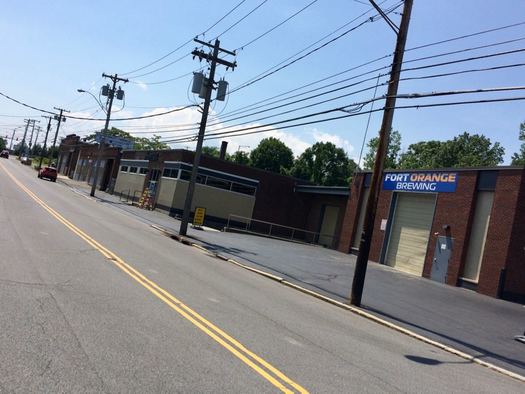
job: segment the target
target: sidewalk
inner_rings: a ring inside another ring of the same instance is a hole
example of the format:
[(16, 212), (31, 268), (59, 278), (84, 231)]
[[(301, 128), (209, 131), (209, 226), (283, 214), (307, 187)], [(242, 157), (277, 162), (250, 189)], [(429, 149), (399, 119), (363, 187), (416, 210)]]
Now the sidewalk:
[[(520, 374), (525, 374), (525, 344), (515, 341), (514, 336), (523, 334), (525, 328), (525, 306), (481, 295), (466, 289), (449, 286), (400, 272), (383, 265), (370, 263), (368, 269), (362, 303), (364, 309), (386, 320), (481, 359)], [(205, 248), (253, 267), (279, 276), (289, 281), (342, 302), (347, 301), (354, 272), (355, 256), (316, 246), (299, 244), (245, 234), (188, 229), (188, 237)], [(119, 201), (118, 197), (97, 190), (97, 195), (101, 203), (111, 204), (142, 221), (159, 226), (174, 233), (178, 232), (180, 222), (161, 212), (143, 210)], [(88, 196), (90, 187), (86, 184), (60, 176), (58, 181), (70, 187), (73, 191)]]

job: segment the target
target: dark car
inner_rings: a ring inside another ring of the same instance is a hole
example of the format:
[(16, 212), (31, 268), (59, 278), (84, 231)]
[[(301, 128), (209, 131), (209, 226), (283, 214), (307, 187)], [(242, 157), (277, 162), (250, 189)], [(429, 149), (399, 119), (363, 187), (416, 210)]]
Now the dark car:
[(46, 178), (54, 182), (56, 182), (57, 176), (57, 172), (56, 168), (47, 166), (45, 167), (44, 167), (38, 171), (38, 178), (42, 179)]
[(2, 150), (0, 153), (0, 157), (5, 158), (7, 158), (8, 160), (9, 156), (9, 151), (7, 150)]

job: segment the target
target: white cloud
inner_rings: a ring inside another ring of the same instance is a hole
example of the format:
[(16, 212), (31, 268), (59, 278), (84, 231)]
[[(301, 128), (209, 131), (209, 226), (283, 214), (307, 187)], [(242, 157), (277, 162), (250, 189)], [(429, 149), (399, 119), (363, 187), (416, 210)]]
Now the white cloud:
[(148, 88), (147, 84), (141, 81), (136, 81), (136, 85), (138, 85), (143, 91), (147, 91), (148, 89)]
[(354, 151), (354, 147), (348, 140), (344, 139), (338, 135), (319, 131), (319, 130), (314, 128), (311, 134), (316, 142), (330, 142), (346, 151), (346, 153), (350, 155)]

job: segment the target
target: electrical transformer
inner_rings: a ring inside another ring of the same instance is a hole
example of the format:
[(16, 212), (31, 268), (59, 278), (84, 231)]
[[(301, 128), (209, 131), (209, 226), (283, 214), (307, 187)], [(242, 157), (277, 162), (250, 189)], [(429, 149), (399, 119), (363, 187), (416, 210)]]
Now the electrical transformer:
[(199, 94), (203, 85), (203, 82), (204, 76), (202, 72), (197, 72), (199, 73), (194, 73), (193, 77), (192, 92), (193, 93), (195, 94)]
[(228, 82), (223, 79), (221, 79), (218, 83), (217, 94), (216, 99), (219, 101), (224, 101), (227, 92), (228, 86)]

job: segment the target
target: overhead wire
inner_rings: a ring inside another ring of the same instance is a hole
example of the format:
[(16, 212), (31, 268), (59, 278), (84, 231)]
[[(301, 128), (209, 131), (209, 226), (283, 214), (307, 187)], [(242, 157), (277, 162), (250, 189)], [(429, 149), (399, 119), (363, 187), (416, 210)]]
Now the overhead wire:
[[(193, 41), (195, 37), (192, 37), (171, 51), (150, 63), (146, 65), (136, 69), (121, 74), (122, 76), (132, 74), (136, 72), (141, 71), (163, 60), (184, 47), (185, 46)], [(198, 37), (205, 34), (223, 20), (233, 12), (241, 5), (247, 0), (242, 0), (235, 6), (231, 9), (217, 21), (204, 31), (196, 36)], [(132, 77), (135, 78), (137, 77)]]
[[(346, 89), (368, 81), (376, 79), (376, 77), (368, 78), (362, 80), (320, 93), (309, 96), (283, 104), (242, 115), (238, 112), (234, 117), (221, 118), (217, 123), (208, 124), (208, 128), (221, 124), (267, 112), (287, 106), (295, 104)], [(470, 61), (517, 53), (525, 51), (525, 48), (488, 54), (443, 62), (420, 66), (402, 69), (401, 72), (413, 71), (430, 68), (438, 67)], [(306, 106), (257, 119), (251, 121), (253, 122), (295, 111), (332, 101), (357, 93), (372, 89), (373, 86), (325, 100)], [(435, 74), (423, 77), (426, 79), (458, 74), (475, 72), (476, 70), (483, 71), (495, 70), (502, 68), (508, 68), (508, 65), (476, 69), (471, 69), (446, 73)], [(173, 131), (188, 131), (197, 129), (192, 123), (191, 128), (181, 128)], [(342, 82), (338, 82), (308, 91), (310, 93)], [(371, 73), (368, 72), (342, 80), (345, 81)], [(426, 60), (431, 57), (428, 56), (420, 59), (413, 59), (412, 62), (424, 59)], [(415, 79), (419, 77), (413, 78), (400, 78), (399, 81)], [(278, 100), (276, 102), (291, 99), (287, 98)], [(300, 96), (308, 92), (305, 92), (294, 96)], [(387, 85), (389, 82), (385, 82), (380, 85)], [(379, 74), (380, 76), (385, 76), (388, 74)], [(437, 58), (444, 54), (438, 54)], [(374, 72), (379, 69), (375, 69), (370, 72)], [(520, 63), (514, 66), (520, 66)], [(265, 107), (266, 105), (259, 107)]]
[[(247, 81), (232, 89), (231, 94), (245, 88), (278, 72), (322, 49), (334, 42), (344, 37), (367, 23), (374, 22), (379, 15), (378, 13), (355, 26), (347, 30), (319, 46), (296, 58), (295, 57), (321, 42), (327, 38), (371, 12), (373, 8), (361, 14), (337, 29), (298, 52), (266, 70)], [(387, 11), (389, 13), (402, 4), (402, 1), (391, 10)]]
[[(452, 73), (448, 73), (444, 75), (443, 73), (439, 74), (430, 75), (415, 77), (410, 77), (400, 78), (399, 81), (408, 80), (435, 78), (446, 76), (450, 74), (456, 75), (462, 73), (469, 73), (479, 71), (492, 71), (496, 69), (510, 68), (511, 67), (525, 66), (525, 63), (517, 63), (517, 64), (501, 66), (489, 67), (478, 69), (471, 69), (459, 71), (456, 71)], [(269, 117), (266, 117), (248, 121), (244, 123), (228, 126), (224, 126), (221, 130), (236, 127), (241, 127), (248, 124), (262, 120)], [(340, 98), (352, 95), (353, 92), (347, 95), (339, 97)], [(305, 108), (307, 106), (295, 109), (297, 111)], [(281, 115), (282, 114), (276, 114), (270, 117), (275, 117)], [(362, 90), (369, 90), (374, 87), (370, 87)], [(185, 137), (190, 137), (195, 134), (192, 134)], [(407, 70), (401, 70), (402, 72)], [(179, 132), (183, 130), (177, 130)], [(195, 130), (194, 128), (190, 130)], [(310, 105), (310, 107), (314, 105)]]
[(270, 33), (281, 26), (289, 21), (307, 9), (318, 1), (319, 0), (314, 0), (309, 3), (279, 23), (275, 25), (271, 28), (262, 33), (234, 50), (234, 52), (236, 52), (240, 50), (244, 50), (247, 47), (256, 42)]
[[(454, 102), (447, 102), (401, 106), (389, 107), (392, 109), (415, 109), (435, 107), (472, 104), (486, 103), (505, 102), (525, 100), (525, 96), (518, 97), (512, 97), (493, 99), (473, 100)], [(280, 127), (279, 126), (278, 130), (327, 122), (367, 114), (371, 112), (385, 111), (385, 108), (379, 108), (373, 110), (355, 113), (329, 118), (311, 121)], [(204, 137), (204, 140), (208, 140), (222, 138), (231, 138), (245, 135), (276, 131), (276, 128), (273, 128), (243, 132), (246, 130), (250, 130), (250, 128), (235, 130), (231, 131), (225, 137), (225, 133), (210, 134)], [(184, 138), (162, 141), (168, 143), (183, 143), (193, 141), (194, 137), (190, 138)], [(257, 127), (270, 127), (273, 125), (269, 124)], [(331, 110), (331, 112), (341, 111), (339, 108)], [(232, 134), (236, 132), (239, 134)]]
[(217, 35), (214, 39), (214, 40), (220, 37), (232, 29), (240, 23), (257, 10), (269, 0), (264, 0), (260, 3), (245, 15), (221, 33)]

